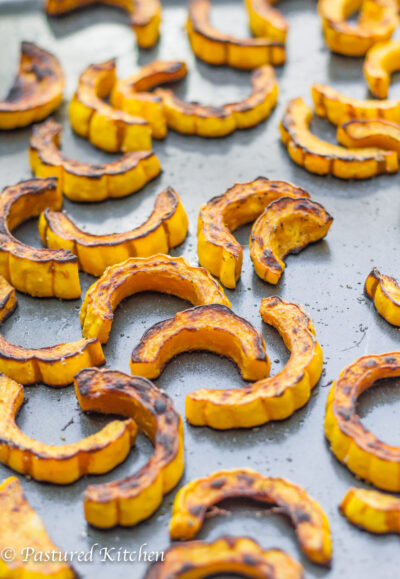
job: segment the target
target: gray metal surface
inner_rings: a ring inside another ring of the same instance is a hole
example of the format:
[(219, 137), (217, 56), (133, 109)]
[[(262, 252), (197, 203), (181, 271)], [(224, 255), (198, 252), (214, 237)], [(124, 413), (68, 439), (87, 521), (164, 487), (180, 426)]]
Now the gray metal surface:
[[(333, 57), (324, 46), (314, 0), (286, 0), (281, 6), (290, 23), (288, 62), (277, 72), (281, 91), (279, 105), (269, 120), (257, 128), (219, 140), (207, 140), (170, 133), (165, 142), (153, 142), (164, 169), (162, 176), (137, 194), (122, 200), (89, 205), (65, 203), (65, 208), (81, 227), (96, 233), (123, 232), (142, 222), (151, 211), (156, 194), (169, 184), (179, 192), (190, 219), (190, 233), (185, 243), (174, 252), (197, 264), (195, 231), (199, 205), (237, 181), (249, 181), (260, 175), (287, 180), (305, 188), (334, 215), (335, 221), (326, 240), (287, 260), (288, 266), (279, 285), (275, 288), (260, 281), (253, 271), (246, 247), (241, 281), (235, 291), (226, 291), (236, 311), (262, 330), (275, 373), (285, 362), (288, 356), (277, 333), (263, 325), (258, 313), (261, 298), (273, 294), (303, 304), (311, 315), (325, 356), (325, 372), (308, 405), (285, 422), (269, 424), (252, 430), (220, 432), (185, 425), (186, 469), (182, 483), (220, 468), (251, 467), (270, 475), (287, 477), (306, 488), (324, 507), (332, 527), (334, 550), (332, 570), (321, 569), (309, 562), (300, 551), (291, 525), (279, 516), (256, 516), (258, 507), (235, 503), (234, 515), (207, 520), (199, 538), (211, 540), (223, 534), (245, 534), (257, 538), (264, 547), (278, 546), (302, 561), (308, 577), (389, 579), (399, 576), (400, 554), (398, 536), (375, 537), (353, 527), (338, 513), (338, 505), (350, 485), (361, 484), (331, 455), (323, 434), (324, 409), (330, 383), (346, 365), (360, 355), (398, 350), (399, 332), (381, 319), (363, 295), (363, 283), (373, 264), (389, 274), (399, 275), (399, 176), (385, 177), (358, 183), (315, 177), (291, 163), (279, 139), (278, 124), (288, 99), (302, 95), (310, 103), (310, 82), (327, 82), (351, 95), (365, 97), (366, 90), (362, 75), (362, 60)], [(162, 39), (156, 49), (138, 54), (125, 14), (111, 8), (95, 7), (58, 19), (47, 19), (36, 2), (0, 3), (0, 98), (5, 95), (16, 69), (20, 40), (33, 40), (59, 56), (67, 74), (67, 99), (71, 96), (79, 74), (86, 65), (116, 56), (121, 77), (155, 58), (186, 58), (190, 74), (177, 90), (186, 97), (208, 103), (222, 103), (248, 94), (249, 74), (209, 67), (193, 59), (184, 30), (185, 2), (164, 0)], [(82, 513), (82, 493), (89, 482), (111, 481), (135, 471), (151, 455), (152, 446), (142, 436), (125, 463), (106, 476), (82, 480), (64, 488), (21, 479), (29, 501), (43, 519), (54, 542), (66, 551), (87, 550), (96, 542), (102, 547), (136, 549), (145, 542), (148, 550), (160, 551), (169, 545), (167, 527), (175, 491), (169, 494), (153, 517), (135, 528), (102, 532), (87, 526)], [(26, 388), (26, 401), (17, 422), (26, 433), (50, 443), (73, 442), (100, 429), (106, 418), (81, 414), (72, 387), (59, 390), (39, 386)], [(81, 301), (40, 300), (18, 294), (19, 308), (2, 329), (6, 337), (18, 344), (37, 347), (80, 338), (81, 331), (78, 317)], [(156, 293), (131, 297), (117, 309), (109, 343), (105, 348), (107, 366), (129, 372), (129, 356), (146, 328), (188, 306), (180, 300)], [(185, 394), (200, 387), (239, 387), (243, 384), (233, 363), (208, 353), (184, 354), (169, 364), (157, 383), (171, 395), (179, 411), (184, 412)], [(395, 381), (380, 385), (362, 397), (360, 411), (364, 423), (387, 442), (400, 444), (399, 398)], [(31, 177), (27, 151), (30, 128), (0, 135), (0, 187)], [(142, 577), (146, 564), (101, 563), (97, 556), (94, 563), (75, 565), (81, 576), (90, 579)], [(246, 17), (240, 0), (217, 1), (212, 15), (224, 30), (246, 34)], [(108, 157), (71, 133), (65, 107), (55, 115), (64, 125), (63, 150), (75, 158), (100, 161)], [(18, 238), (40, 246), (36, 222), (30, 222), (17, 229)], [(329, 137), (335, 133), (326, 123), (314, 121), (315, 131)], [(83, 293), (95, 279), (81, 273)], [(249, 228), (245, 227), (236, 236), (247, 245)], [(13, 473), (0, 465), (0, 479)], [(399, 87), (393, 86), (390, 94), (400, 95)]]

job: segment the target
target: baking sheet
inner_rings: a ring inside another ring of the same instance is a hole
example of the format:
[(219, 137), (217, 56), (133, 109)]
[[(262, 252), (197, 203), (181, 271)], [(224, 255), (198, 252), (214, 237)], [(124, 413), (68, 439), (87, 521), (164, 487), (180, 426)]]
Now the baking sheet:
[[(339, 514), (337, 506), (350, 486), (360, 484), (331, 454), (323, 435), (324, 410), (330, 382), (357, 356), (399, 349), (399, 332), (380, 318), (363, 294), (363, 283), (373, 264), (388, 274), (399, 275), (399, 176), (381, 177), (365, 182), (354, 183), (313, 176), (291, 163), (279, 139), (278, 125), (288, 99), (302, 95), (310, 105), (310, 86), (313, 81), (327, 83), (351, 96), (366, 97), (366, 89), (362, 74), (362, 60), (331, 55), (324, 45), (314, 0), (286, 0), (280, 5), (290, 24), (287, 64), (276, 71), (280, 84), (280, 103), (268, 121), (253, 129), (217, 141), (170, 133), (165, 142), (153, 142), (164, 169), (161, 176), (139, 193), (118, 201), (81, 205), (65, 201), (64, 207), (80, 227), (94, 233), (124, 232), (141, 223), (151, 211), (157, 193), (170, 184), (178, 191), (190, 218), (190, 233), (184, 244), (173, 252), (197, 264), (195, 232), (199, 205), (237, 182), (248, 182), (260, 175), (294, 182), (308, 190), (336, 218), (326, 240), (287, 260), (287, 269), (278, 287), (269, 286), (255, 276), (246, 246), (242, 276), (235, 291), (226, 291), (235, 311), (262, 331), (275, 374), (289, 357), (277, 333), (263, 324), (258, 313), (261, 298), (275, 294), (304, 305), (314, 322), (325, 357), (324, 374), (309, 403), (288, 420), (250, 430), (219, 432), (185, 425), (186, 469), (181, 484), (220, 468), (252, 467), (267, 475), (286, 477), (306, 488), (324, 507), (332, 527), (334, 551), (332, 570), (322, 569), (308, 561), (300, 550), (290, 523), (280, 516), (267, 516), (259, 506), (235, 501), (232, 515), (207, 520), (198, 538), (212, 540), (224, 534), (253, 536), (265, 547), (280, 547), (303, 563), (307, 577), (394, 579), (400, 563), (399, 537), (393, 536), (375, 537), (353, 527)], [(151, 51), (138, 53), (125, 13), (99, 5), (58, 19), (47, 19), (37, 1), (0, 2), (0, 98), (4, 96), (16, 70), (20, 40), (32, 40), (60, 57), (67, 76), (66, 101), (72, 95), (79, 73), (91, 63), (117, 56), (120, 77), (157, 58), (185, 58), (189, 67), (189, 78), (175, 87), (180, 96), (216, 105), (243, 97), (249, 92), (249, 73), (210, 67), (193, 59), (184, 30), (186, 2), (165, 0), (161, 43)], [(152, 446), (142, 435), (126, 462), (105, 476), (83, 479), (71, 486), (57, 487), (20, 478), (29, 501), (42, 517), (53, 540), (62, 550), (71, 551), (108, 548), (136, 550), (144, 543), (148, 551), (161, 551), (170, 545), (167, 530), (175, 490), (165, 497), (162, 507), (150, 519), (136, 527), (103, 532), (87, 526), (83, 515), (82, 494), (87, 484), (118, 479), (136, 471), (150, 457)], [(28, 434), (49, 443), (73, 442), (98, 430), (109, 419), (81, 414), (72, 387), (58, 390), (43, 386), (25, 388), (27, 402), (19, 413), (18, 424)], [(18, 294), (19, 308), (1, 329), (9, 340), (25, 346), (39, 347), (80, 338), (79, 312), (81, 301), (41, 300)], [(107, 367), (129, 372), (129, 354), (147, 328), (190, 305), (178, 299), (156, 293), (131, 297), (117, 309), (109, 343), (105, 347)], [(179, 411), (183, 413), (185, 394), (201, 387), (239, 387), (244, 384), (232, 362), (207, 353), (183, 354), (169, 364), (157, 383), (172, 396)], [(359, 407), (364, 424), (389, 443), (400, 444), (398, 381), (386, 382), (362, 396)], [(0, 135), (0, 187), (31, 177), (27, 152), (29, 128)], [(74, 565), (79, 574), (88, 579), (143, 577), (146, 563), (103, 563), (97, 554), (93, 562)], [(225, 31), (247, 34), (245, 11), (240, 0), (213, 0), (213, 18)], [(100, 162), (110, 157), (70, 133), (65, 106), (54, 115), (64, 125), (63, 150), (72, 157)], [(21, 226), (15, 234), (23, 241), (40, 247), (36, 220)], [(313, 127), (320, 136), (334, 137), (334, 130), (322, 121), (314, 120)], [(247, 246), (250, 227), (243, 227), (236, 236)], [(83, 295), (94, 278), (80, 273)], [(0, 464), (0, 479), (14, 474)], [(399, 86), (393, 85), (391, 95), (400, 96)]]

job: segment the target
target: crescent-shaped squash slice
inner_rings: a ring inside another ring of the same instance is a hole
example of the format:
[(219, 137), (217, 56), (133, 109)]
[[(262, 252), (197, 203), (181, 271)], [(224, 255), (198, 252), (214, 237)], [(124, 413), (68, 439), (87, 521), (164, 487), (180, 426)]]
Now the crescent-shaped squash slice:
[(351, 120), (338, 127), (337, 134), (337, 140), (343, 145), (347, 147), (363, 148), (372, 146), (395, 151), (400, 156), (400, 126), (394, 123), (377, 119), (378, 120)]
[(122, 152), (151, 150), (151, 128), (145, 119), (131, 115), (123, 111), (115, 109), (103, 100), (109, 96), (117, 80), (115, 60), (110, 60), (105, 62), (88, 66), (79, 78), (77, 89), (70, 103), (69, 110), (69, 116), (72, 128), (80, 136), (87, 139), (95, 146), (109, 152)]
[(62, 194), (57, 185), (57, 180), (53, 178), (46, 179), (34, 179), (22, 182), (4, 189), (0, 196), (0, 272), (17, 290), (36, 297), (55, 297), (67, 299), (74, 299), (80, 297), (81, 293), (78, 271), (78, 260), (70, 251), (60, 250), (39, 249), (28, 246), (20, 242), (12, 235), (11, 231), (20, 224), (28, 219), (38, 216), (47, 207), (58, 210), (62, 204)]
[(301, 579), (303, 575), (301, 565), (295, 561), (288, 555), (279, 550), (263, 550), (258, 543), (247, 537), (222, 537), (211, 543), (207, 543), (200, 541), (195, 541), (182, 545), (174, 545), (165, 552), (163, 560), (151, 565), (144, 579), (187, 579), (194, 577), (201, 579), (218, 574), (233, 574), (255, 579)]
[(8, 550), (15, 558), (11, 561), (7, 561), (7, 557), (0, 557), (0, 576), (9, 579), (19, 578), (24, 579), (73, 579), (76, 575), (69, 565), (61, 560), (35, 561), (31, 558), (26, 560), (27, 549), (32, 549), (34, 553), (60, 553), (60, 549), (53, 543), (47, 533), (43, 522), (27, 501), (19, 481), (16, 477), (9, 477), (0, 484), (0, 525), (1, 531), (0, 552), (4, 553)]
[(187, 32), (192, 49), (196, 57), (212, 65), (229, 66), (241, 69), (254, 69), (266, 64), (279, 65), (284, 64), (286, 57), (285, 44), (266, 38), (252, 38), (240, 39), (222, 32), (213, 27), (210, 22), (210, 10), (211, 6), (209, 0), (190, 0), (187, 24)]
[(178, 484), (184, 469), (183, 427), (180, 415), (175, 411), (173, 403), (170, 398), (149, 381), (140, 377), (131, 377), (117, 371), (101, 371), (94, 369), (86, 369), (76, 376), (76, 393), (82, 410), (116, 414), (132, 418), (138, 425), (140, 430), (152, 440), (154, 447), (154, 453), (150, 460), (136, 473), (125, 479), (105, 484), (88, 486), (85, 493), (85, 515), (88, 522), (96, 527), (109, 528), (119, 525), (132, 526), (150, 517), (160, 505), (164, 495), (173, 489)]
[(197, 250), (200, 264), (205, 267), (215, 276), (219, 278), (224, 286), (234, 289), (241, 273), (243, 254), (242, 246), (238, 243), (231, 233), (239, 227), (255, 220), (272, 201), (287, 196), (297, 198), (304, 197), (308, 199), (309, 195), (304, 189), (282, 181), (274, 181), (261, 177), (251, 182), (242, 184), (236, 183), (222, 195), (211, 199), (208, 203), (202, 205), (199, 212), (197, 233), (198, 241)]
[(400, 376), (400, 352), (392, 352), (387, 354), (365, 356), (358, 359), (344, 369), (330, 391), (327, 402), (325, 421), (325, 434), (330, 443), (332, 452), (352, 472), (360, 478), (370, 482), (380, 489), (391, 491), (400, 492), (400, 447), (391, 446), (378, 439), (362, 425), (361, 421), (357, 414), (356, 406), (358, 397), (366, 390), (374, 385), (377, 380)]
[(65, 81), (62, 68), (56, 57), (31, 42), (22, 42), (19, 70), (13, 85), (5, 99), (0, 102), (0, 130), (9, 130), (26, 126), (39, 121), (50, 115), (62, 102)]
[(277, 284), (285, 268), (284, 257), (291, 253), (299, 253), (302, 249), (326, 236), (333, 221), (332, 216), (319, 204), (308, 199), (297, 199), (285, 197), (271, 203), (258, 218), (252, 228), (250, 238), (250, 255), (257, 275), (266, 282), (273, 284)]
[(104, 235), (95, 235), (84, 232), (75, 225), (68, 216), (62, 212), (46, 211), (41, 215), (39, 222), (39, 230), (43, 244), (54, 249), (62, 248), (68, 249), (78, 257), (79, 265), (82, 270), (95, 276), (101, 276), (106, 268), (113, 265), (124, 261), (130, 257), (149, 257), (157, 253), (166, 253), (172, 248), (182, 243), (187, 235), (188, 227), (188, 219), (180, 198), (170, 186), (157, 196), (154, 209), (149, 218), (141, 225), (126, 233), (119, 233)]
[(265, 351), (265, 343), (261, 336), (249, 322), (235, 314), (229, 307), (218, 304), (193, 307), (183, 312), (178, 312), (174, 317), (159, 323), (150, 328), (142, 337), (138, 346), (133, 350), (130, 363), (131, 373), (153, 379), (158, 377), (167, 363), (175, 356), (181, 353), (196, 350), (210, 351), (230, 358), (237, 364), (244, 380), (257, 380), (269, 376), (270, 363)]
[(46, 12), (51, 15), (55, 16), (66, 13), (85, 6), (101, 3), (121, 8), (131, 14), (131, 23), (135, 33), (138, 45), (142, 48), (150, 48), (154, 46), (158, 40), (160, 32), (161, 16), (161, 4), (160, 0), (46, 0)]
[(330, 563), (332, 550), (329, 523), (325, 513), (317, 502), (310, 497), (304, 489), (285, 479), (279, 478), (267, 477), (254, 470), (245, 468), (239, 469), (217, 471), (206, 477), (193, 480), (180, 489), (175, 498), (172, 511), (172, 516), (169, 529), (171, 538), (185, 540), (194, 538), (201, 528), (209, 508), (225, 499), (241, 497), (275, 505), (289, 517), (295, 528), (300, 545), (305, 554), (315, 563), (326, 565)]
[(264, 37), (285, 44), (289, 26), (287, 21), (281, 13), (272, 6), (275, 0), (245, 0), (245, 3), (249, 18), (249, 26), (252, 33), (255, 37)]
[(364, 75), (366, 79), (368, 87), (372, 95), (377, 98), (385, 99), (388, 95), (391, 77), (390, 75), (400, 69), (400, 41), (396, 40), (389, 40), (391, 41), (381, 42), (373, 46), (368, 52), (365, 59), (363, 69)]
[(13, 313), (17, 306), (17, 301), (15, 289), (12, 287), (4, 277), (0, 275), (0, 324), (4, 321)]
[[(350, 56), (362, 56), (377, 42), (389, 39), (399, 24), (397, 0), (318, 0), (318, 10), (321, 17), (326, 44), (333, 52)], [(357, 22), (354, 26), (346, 20), (359, 10), (359, 17)]]
[(167, 134), (167, 123), (162, 99), (154, 93), (148, 92), (156, 87), (166, 83), (176, 82), (184, 78), (187, 73), (186, 62), (177, 60), (171, 61), (159, 61), (157, 60), (143, 67), (136, 73), (125, 79), (117, 81), (111, 94), (111, 102), (113, 106), (135, 116), (139, 116), (147, 120), (151, 128), (153, 137), (159, 139), (165, 138)]
[(313, 387), (317, 384), (322, 372), (323, 356), (321, 348), (315, 336), (315, 331), (311, 320), (307, 313), (297, 304), (286, 302), (277, 297), (270, 297), (262, 300), (260, 313), (264, 321), (278, 330), (291, 355), (283, 370), (273, 377), (263, 379), (243, 388), (222, 390), (201, 389), (189, 394), (186, 399), (186, 414), (188, 422), (197, 426), (209, 426), (216, 429), (250, 428), (275, 420), (286, 419), (308, 402)]
[(156, 94), (162, 99), (168, 127), (183, 134), (194, 134), (204, 137), (220, 137), (228, 135), (238, 129), (245, 129), (255, 126), (267, 118), (277, 103), (278, 93), (278, 85), (273, 68), (268, 65), (259, 68), (252, 73), (252, 80), (253, 92), (244, 100), (215, 107), (186, 102), (182, 100), (169, 90), (158, 89)]
[(52, 120), (48, 120), (44, 123), (34, 127), (30, 141), (29, 156), (32, 169), (37, 178), (56, 177), (60, 188), (63, 194), (73, 201), (78, 202), (96, 202), (111, 198), (117, 198), (127, 196), (139, 190), (150, 181), (160, 174), (161, 168), (158, 158), (152, 151), (140, 151), (128, 153), (117, 160), (102, 164), (92, 164), (70, 159), (59, 150), (62, 131), (61, 125)]
[(20, 430), (15, 421), (15, 417), (24, 401), (24, 389), (21, 385), (4, 375), (0, 375), (0, 462), (23, 475), (30, 475), (34, 480), (50, 482), (56, 484), (69, 484), (88, 474), (102, 474), (110, 471), (117, 465), (124, 461), (136, 439), (137, 427), (132, 419), (124, 421), (117, 420), (110, 423), (97, 433), (78, 442), (59, 446), (46, 444), (27, 436)]
[(308, 171), (320, 175), (330, 174), (343, 179), (365, 179), (384, 173), (393, 173), (398, 171), (398, 158), (396, 153), (375, 148), (361, 149), (348, 149), (325, 141), (312, 134), (310, 130), (310, 123), (313, 112), (311, 108), (307, 106), (302, 98), (295, 98), (289, 102), (280, 126), (281, 138), (288, 150), (289, 155), (295, 163), (303, 167)]
[(159, 254), (146, 258), (131, 258), (124, 262), (110, 267), (104, 272), (103, 276), (92, 285), (88, 290), (81, 308), (80, 317), (84, 337), (98, 337), (101, 343), (107, 343), (113, 319), (113, 312), (121, 301), (129, 296), (145, 291), (157, 291), (185, 299), (195, 305), (203, 305), (217, 303), (230, 307), (230, 302), (226, 297), (222, 288), (208, 273), (205, 269), (192, 266), (183, 257), (174, 257)]
[(393, 278), (380, 273), (375, 267), (367, 277), (365, 284), (365, 289), (366, 293), (371, 300), (373, 300), (375, 307), (381, 316), (392, 325), (400, 327), (400, 287), (397, 281)]
[(346, 494), (340, 506), (341, 513), (352, 523), (370, 532), (379, 534), (396, 533), (400, 533), (400, 498), (375, 491), (352, 487)]

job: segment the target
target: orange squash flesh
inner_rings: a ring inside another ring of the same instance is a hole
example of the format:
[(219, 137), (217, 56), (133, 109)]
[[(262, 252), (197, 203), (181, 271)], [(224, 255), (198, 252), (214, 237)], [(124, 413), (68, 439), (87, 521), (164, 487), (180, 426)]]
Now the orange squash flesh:
[(376, 98), (385, 99), (388, 95), (392, 73), (400, 70), (400, 41), (396, 40), (388, 40), (385, 42), (381, 42), (374, 45), (368, 52), (365, 59), (363, 69), (364, 75), (370, 92)]
[(369, 532), (378, 534), (395, 533), (400, 533), (400, 499), (395, 496), (376, 491), (352, 487), (346, 494), (340, 505), (340, 509), (343, 515), (352, 523)]
[(400, 156), (400, 125), (388, 121), (378, 120), (356, 120), (348, 121), (339, 127), (337, 131), (337, 140), (343, 145), (347, 147), (377, 147), (384, 149), (395, 151)]
[(264, 37), (285, 44), (289, 26), (287, 21), (279, 11), (273, 7), (274, 0), (245, 0), (245, 3), (249, 18), (249, 26), (251, 31), (254, 36), (260, 38)]
[(376, 309), (383, 318), (394, 326), (400, 326), (400, 287), (397, 281), (393, 278), (380, 273), (375, 267), (367, 277), (365, 284), (365, 290), (367, 295), (374, 303)]

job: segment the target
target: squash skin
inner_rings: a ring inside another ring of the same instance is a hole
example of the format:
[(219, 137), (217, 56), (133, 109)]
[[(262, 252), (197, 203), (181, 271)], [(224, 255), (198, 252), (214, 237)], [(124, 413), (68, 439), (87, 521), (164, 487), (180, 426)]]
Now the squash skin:
[(80, 136), (87, 139), (95, 146), (108, 152), (123, 152), (151, 150), (151, 128), (145, 119), (133, 116), (112, 107), (103, 100), (110, 94), (117, 81), (115, 60), (110, 60), (105, 62), (88, 66), (79, 78), (77, 89), (69, 105), (69, 117), (72, 128)]
[(97, 337), (101, 343), (107, 343), (113, 319), (113, 312), (123, 299), (136, 293), (144, 291), (156, 291), (173, 295), (189, 301), (194, 305), (214, 303), (230, 306), (230, 302), (226, 297), (222, 288), (208, 273), (205, 269), (191, 266), (184, 258), (159, 254), (146, 258), (131, 258), (124, 262), (108, 268), (100, 279), (95, 282), (88, 290), (81, 308), (80, 317), (84, 337)]
[(153, 379), (158, 377), (168, 362), (175, 356), (181, 353), (196, 350), (210, 351), (227, 357), (237, 364), (244, 380), (257, 380), (269, 376), (270, 362), (265, 351), (265, 344), (262, 337), (249, 322), (233, 313), (229, 307), (217, 304), (196, 307), (177, 313), (174, 317), (159, 323), (148, 329), (142, 337), (138, 346), (133, 350), (130, 363), (131, 373)]
[(195, 103), (185, 102), (169, 90), (158, 89), (156, 93), (162, 101), (168, 127), (183, 134), (193, 134), (203, 137), (223, 137), (239, 129), (245, 129), (253, 127), (268, 118), (277, 102), (279, 90), (273, 67), (266, 65), (254, 70), (251, 79), (253, 92), (246, 98), (239, 102), (226, 104), (217, 107), (202, 105)]
[(87, 6), (100, 3), (118, 7), (130, 13), (131, 24), (134, 30), (139, 47), (147, 49), (152, 47), (157, 43), (160, 33), (161, 15), (162, 9), (160, 0), (46, 0), (45, 10), (49, 15), (56, 16)]
[(249, 19), (249, 26), (252, 33), (255, 37), (264, 37), (285, 44), (289, 27), (289, 26), (287, 21), (281, 13), (272, 6), (273, 2), (272, 0), (245, 0), (245, 3)]
[(145, 579), (201, 579), (217, 573), (234, 573), (244, 577), (256, 579), (302, 579), (303, 575), (301, 565), (295, 561), (287, 554), (279, 550), (263, 550), (258, 543), (247, 537), (222, 537), (211, 543), (207, 543), (200, 541), (194, 541), (181, 545), (175, 545), (166, 550), (164, 561), (153, 564), (145, 575)]
[(201, 389), (189, 394), (186, 398), (186, 415), (189, 423), (198, 426), (208, 426), (215, 429), (224, 430), (235, 428), (249, 428), (261, 425), (273, 420), (284, 420), (308, 402), (312, 390), (319, 380), (323, 365), (323, 357), (322, 350), (315, 336), (315, 331), (311, 320), (307, 313), (297, 304), (286, 302), (278, 297), (270, 297), (262, 300), (260, 313), (264, 321), (278, 330), (291, 355), (285, 367), (276, 375), (256, 382), (248, 386), (237, 389), (219, 390)]
[(53, 543), (47, 533), (43, 522), (27, 501), (19, 481), (16, 477), (9, 477), (0, 484), (0, 524), (2, 531), (2, 540), (0, 544), (0, 550), (12, 549), (16, 556), (13, 562), (8, 563), (4, 558), (0, 558), (0, 576), (9, 579), (43, 579), (47, 578), (58, 579), (72, 579), (76, 577), (74, 571), (67, 563), (59, 561), (50, 561), (36, 562), (24, 560), (24, 550), (28, 546), (33, 548), (35, 552), (42, 553), (60, 552), (59, 548)]
[(400, 56), (400, 41), (396, 40), (390, 40), (385, 42), (381, 42), (373, 46), (368, 52), (364, 61), (363, 70), (364, 74), (369, 90), (375, 98), (385, 99), (388, 95), (391, 77), (391, 73), (400, 70), (399, 60)]
[(210, 64), (218, 66), (228, 66), (240, 69), (249, 70), (268, 64), (277, 65), (284, 64), (286, 57), (285, 44), (265, 38), (252, 38), (240, 39), (221, 32), (210, 24), (210, 10), (211, 6), (209, 0), (191, 0), (189, 6), (188, 20), (186, 26), (189, 40), (193, 51), (196, 57)]
[(70, 251), (60, 250), (38, 249), (26, 245), (17, 240), (11, 232), (14, 228), (27, 219), (38, 216), (45, 208), (60, 209), (62, 204), (62, 195), (57, 186), (57, 180), (53, 178), (46, 179), (34, 179), (22, 182), (4, 189), (0, 196), (0, 274), (18, 290), (35, 297), (56, 297), (66, 299), (74, 299), (80, 297), (81, 293), (78, 271), (78, 264), (77, 259)]
[(175, 411), (172, 400), (149, 381), (140, 377), (131, 377), (116, 371), (100, 371), (96, 369), (88, 369), (80, 372), (75, 379), (75, 389), (81, 408), (85, 411), (99, 411), (103, 413), (114, 413), (132, 418), (143, 432), (154, 443), (154, 453), (151, 459), (136, 473), (125, 479), (105, 484), (89, 486), (86, 490), (84, 499), (86, 520), (92, 525), (101, 528), (110, 528), (117, 525), (132, 526), (150, 517), (157, 509), (163, 500), (163, 496), (177, 485), (183, 473), (184, 467), (183, 426), (180, 415)]
[(365, 356), (358, 359), (344, 369), (330, 391), (327, 402), (325, 420), (325, 435), (330, 443), (331, 449), (338, 460), (345, 464), (350, 471), (360, 478), (368, 481), (380, 489), (396, 492), (400, 491), (400, 447), (391, 446), (379, 440), (363, 426), (356, 412), (357, 399), (361, 393), (368, 389), (379, 379), (400, 376), (400, 352), (392, 352), (387, 354)]
[(4, 375), (0, 375), (0, 461), (15, 471), (25, 475), (29, 475), (37, 481), (44, 481), (60, 485), (70, 484), (87, 474), (102, 474), (108, 472), (124, 461), (136, 439), (137, 429), (136, 424), (131, 420), (111, 422), (97, 433), (76, 443), (63, 445), (48, 445), (26, 436), (16, 425), (15, 417), (24, 401), (24, 390), (22, 386)]
[(378, 312), (386, 321), (395, 326), (400, 327), (400, 287), (397, 281), (393, 278), (380, 273), (375, 267), (367, 277), (365, 284), (365, 291), (367, 295), (373, 302)]
[(318, 241), (327, 235), (334, 218), (319, 204), (308, 199), (296, 199), (284, 197), (271, 203), (259, 217), (253, 225), (250, 237), (250, 255), (257, 275), (266, 282), (277, 285), (285, 268), (284, 257), (291, 253), (297, 254), (310, 244)]
[(366, 179), (384, 173), (393, 173), (398, 171), (398, 157), (394, 152), (373, 148), (360, 150), (356, 149), (348, 149), (332, 144), (317, 137), (311, 133), (309, 127), (313, 112), (305, 103), (302, 98), (295, 98), (289, 102), (280, 125), (281, 136), (282, 142), (286, 145), (290, 157), (297, 165), (301, 166), (311, 173), (322, 175), (330, 174), (341, 179)]
[(116, 161), (102, 164), (90, 164), (70, 159), (59, 150), (62, 131), (61, 125), (52, 120), (48, 120), (44, 123), (34, 127), (30, 141), (29, 155), (31, 168), (37, 178), (57, 177), (59, 187), (64, 195), (74, 202), (98, 202), (110, 198), (120, 198), (136, 192), (160, 174), (161, 168), (159, 160), (152, 151), (140, 151), (128, 153)]
[(194, 538), (202, 527), (207, 510), (214, 505), (225, 499), (242, 497), (278, 506), (290, 519), (295, 528), (300, 547), (310, 560), (321, 565), (329, 565), (332, 553), (331, 537), (328, 519), (319, 504), (309, 496), (305, 489), (285, 479), (262, 476), (259, 472), (246, 468), (238, 469), (217, 471), (206, 477), (191, 481), (179, 490), (174, 501), (169, 529), (171, 540), (186, 540)]
[(15, 81), (6, 98), (0, 102), (0, 130), (9, 130), (30, 125), (35, 122), (41, 121), (58, 108), (62, 101), (65, 82), (64, 75), (61, 65), (55, 56), (30, 42), (22, 42), (19, 69)]
[(85, 232), (78, 228), (65, 213), (45, 210), (41, 215), (39, 222), (39, 230), (43, 244), (50, 248), (57, 249), (61, 248), (68, 249), (78, 257), (80, 269), (95, 276), (101, 276), (107, 267), (122, 262), (131, 257), (149, 257), (157, 253), (166, 253), (172, 248), (182, 243), (187, 235), (188, 227), (188, 219), (182, 203), (177, 193), (170, 186), (157, 196), (153, 212), (143, 224), (128, 232), (105, 235), (95, 235)]
[(343, 146), (350, 147), (368, 147), (372, 146), (395, 151), (400, 156), (400, 126), (389, 121), (375, 120), (356, 120), (348, 121), (339, 127), (337, 131), (337, 139)]
[[(393, 0), (318, 0), (318, 11), (321, 17), (325, 41), (330, 50), (336, 53), (349, 56), (362, 56), (373, 46), (378, 42), (389, 39), (393, 34), (399, 23), (397, 1)], [(347, 22), (347, 18), (360, 9), (360, 14), (356, 25), (352, 25)]]
[(342, 514), (352, 523), (372, 533), (380, 534), (395, 533), (400, 533), (400, 500), (398, 497), (371, 490), (367, 490), (360, 488), (352, 487), (348, 491), (342, 501), (340, 507)]
[(236, 183), (222, 195), (211, 199), (208, 203), (201, 206), (199, 211), (197, 233), (198, 243), (197, 248), (199, 263), (219, 279), (224, 286), (233, 290), (240, 276), (243, 256), (242, 246), (238, 243), (232, 234), (238, 227), (255, 220), (271, 202), (284, 196), (309, 198), (309, 194), (304, 189), (282, 181), (275, 181), (261, 177), (251, 182), (242, 184)]

